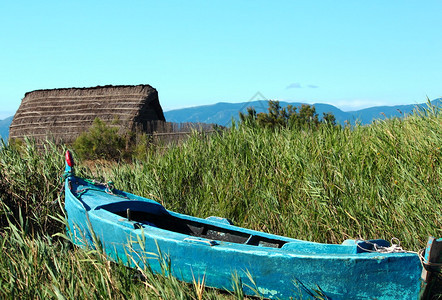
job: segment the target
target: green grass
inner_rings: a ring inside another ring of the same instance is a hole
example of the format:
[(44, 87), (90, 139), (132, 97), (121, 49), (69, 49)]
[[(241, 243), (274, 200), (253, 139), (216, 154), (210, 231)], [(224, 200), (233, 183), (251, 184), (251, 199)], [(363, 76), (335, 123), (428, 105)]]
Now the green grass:
[[(439, 107), (404, 118), (377, 122), (368, 126), (357, 126), (353, 129), (322, 126), (316, 131), (273, 130), (250, 126), (239, 126), (207, 136), (195, 133), (188, 141), (175, 146), (155, 147), (146, 152), (143, 158), (131, 163), (79, 163), (76, 174), (86, 177), (114, 181), (117, 188), (159, 201), (168, 209), (204, 218), (213, 215), (230, 218), (239, 226), (316, 242), (339, 243), (348, 238), (398, 238), (405, 249), (416, 251), (423, 248), (429, 235), (442, 237), (442, 115)], [(0, 298), (137, 298), (190, 299), (241, 298), (240, 288), (232, 295), (209, 289), (201, 289), (200, 283), (184, 284), (164, 275), (153, 275), (147, 270), (130, 270), (118, 264), (110, 264), (100, 252), (78, 250), (60, 237), (50, 236), (64, 231), (64, 224), (52, 217), (62, 215), (58, 197), (61, 185), (59, 178), (64, 168), (64, 148), (50, 145), (41, 153), (28, 141), (23, 148), (4, 145), (0, 151), (0, 195), (2, 205), (12, 210), (1, 214)], [(21, 222), (19, 211), (24, 214)]]

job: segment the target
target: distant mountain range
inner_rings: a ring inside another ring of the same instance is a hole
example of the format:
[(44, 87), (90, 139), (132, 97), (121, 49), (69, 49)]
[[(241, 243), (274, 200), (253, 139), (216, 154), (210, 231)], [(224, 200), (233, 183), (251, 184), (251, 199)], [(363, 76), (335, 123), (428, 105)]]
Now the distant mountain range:
[(3, 138), (5, 141), (8, 137), (9, 133), (9, 127), (12, 121), (13, 117), (14, 116), (12, 116), (0, 121), (0, 138)]
[[(268, 101), (264, 100), (238, 103), (228, 103), (222, 102), (215, 104), (172, 110), (164, 112), (165, 117), (168, 122), (175, 122), (180, 123), (191, 122), (212, 123), (227, 126), (231, 125), (232, 120), (239, 120), (239, 112), (247, 113), (247, 107), (254, 107), (257, 113), (263, 112), (267, 112), (268, 105)], [(419, 107), (423, 109), (427, 108), (427, 103), (407, 105), (387, 106), (379, 106), (353, 111), (345, 112), (332, 105), (318, 103), (312, 105), (316, 108), (316, 112), (321, 119), (324, 113), (332, 113), (335, 117), (338, 124), (343, 124), (347, 121), (353, 124), (359, 123), (363, 125), (369, 124), (376, 119), (383, 119), (395, 117), (400, 117), (413, 112), (413, 110)], [(6, 140), (9, 134), (9, 127), (14, 116), (12, 116), (0, 121), (0, 137)], [(431, 101), (431, 104), (438, 107), (442, 106), (442, 97)], [(300, 106), (304, 103), (290, 103), (281, 101), (280, 105), (284, 107), (290, 104), (296, 107)]]
[[(231, 124), (232, 119), (239, 120), (239, 111), (246, 113), (248, 107), (254, 107), (257, 113), (263, 112), (267, 112), (268, 105), (268, 101), (263, 100), (239, 103), (225, 103), (223, 102), (211, 105), (200, 106), (180, 109), (163, 112), (167, 121), (180, 123), (187, 122), (191, 122), (212, 123), (227, 126)], [(383, 119), (403, 116), (412, 113), (417, 107), (426, 108), (428, 103), (407, 105), (387, 106), (380, 106), (368, 108), (360, 110), (345, 112), (332, 105), (318, 103), (312, 105), (316, 108), (316, 112), (321, 120), (323, 113), (332, 113), (335, 117), (338, 124), (343, 124), (347, 121), (353, 124), (359, 123), (363, 125), (369, 124), (376, 119)], [(280, 101), (280, 105), (284, 107), (290, 104), (296, 107), (300, 106), (304, 103), (291, 103)], [(442, 97), (431, 101), (431, 105), (442, 106)]]

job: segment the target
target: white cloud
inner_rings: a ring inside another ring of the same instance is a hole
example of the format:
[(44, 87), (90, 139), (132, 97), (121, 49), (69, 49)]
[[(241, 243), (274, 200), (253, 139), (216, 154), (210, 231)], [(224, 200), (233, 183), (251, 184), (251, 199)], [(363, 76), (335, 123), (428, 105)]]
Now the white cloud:
[(297, 83), (292, 83), (285, 88), (287, 89), (298, 88), (302, 88), (301, 84), (296, 82)]
[[(286, 88), (286, 89), (299, 88), (303, 88), (304, 86), (300, 84), (302, 83), (296, 82), (289, 84)], [(316, 88), (320, 87), (318, 86), (313, 84), (310, 84), (306, 85), (306, 87), (315, 89)]]

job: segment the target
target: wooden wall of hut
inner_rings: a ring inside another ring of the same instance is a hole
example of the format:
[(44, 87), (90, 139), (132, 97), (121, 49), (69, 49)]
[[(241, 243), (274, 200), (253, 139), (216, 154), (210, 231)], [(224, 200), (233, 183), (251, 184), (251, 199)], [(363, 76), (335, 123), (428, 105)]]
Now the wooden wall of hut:
[(216, 124), (200, 123), (187, 122), (185, 123), (165, 122), (156, 120), (158, 121), (149, 121), (144, 124), (143, 130), (152, 137), (152, 142), (155, 144), (164, 144), (175, 143), (183, 141), (187, 139), (191, 134), (195, 133), (199, 133), (203, 135), (211, 134), (217, 132), (221, 132), (225, 127)]

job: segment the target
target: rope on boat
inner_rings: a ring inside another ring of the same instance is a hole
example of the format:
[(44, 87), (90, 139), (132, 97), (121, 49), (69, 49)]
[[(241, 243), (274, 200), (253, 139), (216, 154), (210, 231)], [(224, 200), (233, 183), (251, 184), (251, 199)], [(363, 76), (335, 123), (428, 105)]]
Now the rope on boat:
[(112, 195), (116, 195), (113, 193), (114, 187), (115, 189), (114, 184), (112, 181), (109, 181), (106, 183), (99, 182), (93, 179), (92, 180), (86, 179), (82, 179), (85, 181), (90, 184), (95, 185), (106, 187), (105, 192)]
[[(366, 249), (357, 243), (357, 247), (358, 247), (364, 251), (375, 253), (412, 253), (417, 254), (420, 260), (422, 266), (426, 269), (431, 269), (433, 272), (442, 273), (442, 263), (429, 262), (424, 256), (425, 249), (422, 249), (417, 252), (404, 250), (400, 245), (400, 239), (393, 237), (391, 240), (391, 246), (388, 247), (380, 246), (378, 244), (365, 240), (358, 240), (372, 245), (374, 250)], [(397, 243), (393, 242), (397, 241)]]
[(95, 180), (83, 179), (85, 181), (90, 184), (97, 186), (101, 186), (106, 187), (104, 191), (102, 189), (87, 187), (74, 191), (77, 195), (77, 197), (80, 197), (89, 190), (108, 193), (107, 194), (119, 197), (126, 199), (131, 200), (129, 197), (121, 195), (121, 194), (114, 193), (114, 188), (115, 190), (114, 183), (110, 181), (106, 183), (102, 183)]
[[(434, 272), (442, 273), (442, 263), (437, 263), (428, 261), (424, 256), (425, 249), (421, 249), (417, 252), (404, 250), (400, 245), (400, 239), (393, 237), (391, 240), (391, 246), (388, 247), (380, 246), (378, 244), (365, 240), (358, 240), (373, 245), (374, 250), (366, 249), (361, 246), (357, 243), (357, 246), (361, 249), (368, 252), (391, 253), (412, 253), (417, 254), (423, 267), (427, 269), (431, 269)], [(394, 243), (395, 240), (398, 243)]]
[(363, 250), (368, 252), (389, 253), (413, 253), (417, 254), (417, 252), (404, 250), (400, 245), (400, 241), (397, 237), (393, 237), (390, 242), (391, 246), (385, 247), (386, 246), (381, 246), (377, 244), (367, 240), (359, 240), (371, 245), (372, 245), (374, 250), (366, 249), (357, 243), (356, 243), (359, 248)]

